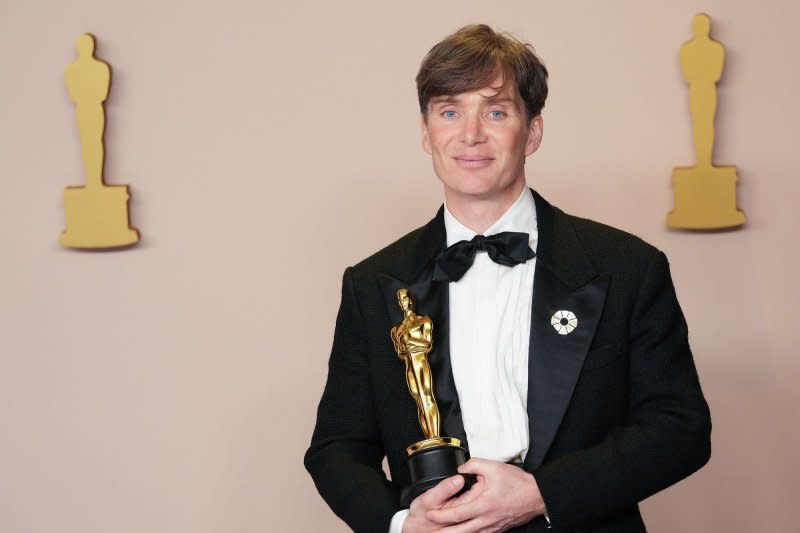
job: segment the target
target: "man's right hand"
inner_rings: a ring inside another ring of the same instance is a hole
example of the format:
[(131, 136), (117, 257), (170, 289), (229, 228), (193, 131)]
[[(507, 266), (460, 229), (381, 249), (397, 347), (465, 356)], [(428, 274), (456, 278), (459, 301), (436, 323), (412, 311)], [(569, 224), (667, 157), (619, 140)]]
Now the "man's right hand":
[(429, 521), (426, 517), (427, 511), (432, 510), (444, 509), (456, 503), (466, 503), (462, 500), (470, 499), (470, 490), (456, 498), (452, 498), (464, 487), (464, 479), (460, 474), (443, 480), (429, 490), (415, 498), (411, 503), (409, 510), (409, 514), (403, 524), (402, 533), (425, 533), (441, 529), (443, 524)]

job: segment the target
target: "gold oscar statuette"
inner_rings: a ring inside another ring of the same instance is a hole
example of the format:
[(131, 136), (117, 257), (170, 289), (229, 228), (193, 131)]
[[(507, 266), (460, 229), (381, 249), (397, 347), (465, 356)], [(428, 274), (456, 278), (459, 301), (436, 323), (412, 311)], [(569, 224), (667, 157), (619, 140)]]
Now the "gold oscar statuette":
[[(405, 490), (402, 497), (403, 505), (409, 505), (414, 498), (435, 485), (440, 481), (457, 473), (457, 468), (467, 460), (467, 453), (457, 438), (440, 436), (440, 415), (434, 392), (433, 376), (428, 360), (428, 356), (433, 348), (433, 323), (430, 317), (416, 314), (414, 310), (414, 302), (407, 289), (399, 289), (396, 294), (397, 300), (404, 316), (403, 321), (391, 329), (390, 335), (398, 357), (405, 362), (405, 376), (409, 392), (417, 404), (418, 418), (422, 431), (426, 438), (407, 447), (408, 461), (412, 482), (410, 487)], [(466, 475), (465, 491), (475, 480), (474, 476)]]
[(129, 226), (128, 203), (130, 195), (127, 185), (105, 185), (103, 181), (105, 112), (103, 105), (110, 91), (111, 72), (108, 64), (94, 57), (95, 40), (92, 35), (85, 33), (78, 37), (76, 44), (78, 59), (69, 65), (65, 72), (65, 79), (70, 96), (76, 105), (76, 118), (80, 140), (83, 165), (86, 173), (86, 185), (69, 187), (63, 192), (66, 216), (66, 229), (59, 238), (59, 242), (66, 247), (89, 249), (116, 248), (133, 244), (139, 241), (139, 232)]
[(714, 123), (717, 106), (717, 83), (722, 75), (725, 57), (724, 46), (710, 38), (711, 23), (708, 16), (701, 13), (694, 17), (692, 26), (694, 38), (682, 45), (679, 54), (682, 73), (689, 86), (689, 104), (692, 123), (693, 141), (696, 157), (696, 165), (692, 167), (678, 167), (673, 169), (672, 180), (674, 196), (674, 210), (667, 215), (667, 224), (671, 227), (687, 229), (719, 229), (740, 226), (745, 223), (745, 214), (737, 208), (736, 187), (738, 179), (736, 166), (713, 166), (713, 151), (715, 134)]

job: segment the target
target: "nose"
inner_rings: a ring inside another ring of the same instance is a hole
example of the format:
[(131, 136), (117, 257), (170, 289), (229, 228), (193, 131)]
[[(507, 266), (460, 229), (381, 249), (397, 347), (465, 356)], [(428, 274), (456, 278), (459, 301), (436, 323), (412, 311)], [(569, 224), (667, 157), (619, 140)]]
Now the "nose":
[(463, 124), (462, 137), (463, 142), (468, 145), (472, 145), (481, 143), (485, 141), (485, 134), (480, 115), (476, 113), (472, 113), (467, 115), (462, 123)]

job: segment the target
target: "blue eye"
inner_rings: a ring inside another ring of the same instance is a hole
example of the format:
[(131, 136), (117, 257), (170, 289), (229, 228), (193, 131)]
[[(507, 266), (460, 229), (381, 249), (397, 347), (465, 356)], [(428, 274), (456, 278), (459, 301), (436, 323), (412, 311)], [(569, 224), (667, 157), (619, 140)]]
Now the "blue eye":
[(450, 119), (456, 118), (456, 112), (452, 110), (447, 110), (442, 112), (442, 116), (445, 118)]
[(489, 112), (489, 114), (492, 119), (500, 119), (505, 117), (506, 115), (503, 111), (495, 110)]

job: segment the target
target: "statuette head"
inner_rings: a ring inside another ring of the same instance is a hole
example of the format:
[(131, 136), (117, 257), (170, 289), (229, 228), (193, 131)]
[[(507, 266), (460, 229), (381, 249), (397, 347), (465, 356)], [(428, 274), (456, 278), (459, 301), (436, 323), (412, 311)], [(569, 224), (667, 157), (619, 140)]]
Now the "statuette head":
[(399, 289), (396, 294), (399, 306), (400, 306), (404, 313), (409, 311), (413, 309), (413, 302), (409, 294), (407, 289)]
[(79, 57), (93, 56), (95, 49), (95, 40), (93, 36), (88, 33), (84, 33), (79, 36), (76, 41), (76, 47)]
[(700, 38), (708, 37), (710, 33), (710, 18), (706, 14), (700, 13), (693, 18), (692, 27), (693, 33), (695, 37)]

